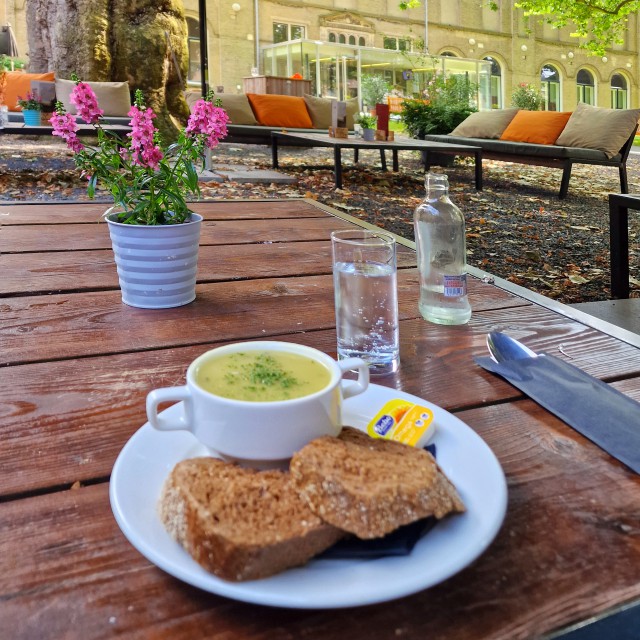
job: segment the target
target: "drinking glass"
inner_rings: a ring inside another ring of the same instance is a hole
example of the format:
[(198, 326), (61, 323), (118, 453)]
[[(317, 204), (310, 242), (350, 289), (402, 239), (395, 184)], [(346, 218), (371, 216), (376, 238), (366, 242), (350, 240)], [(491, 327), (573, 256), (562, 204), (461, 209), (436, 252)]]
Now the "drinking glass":
[(338, 359), (357, 357), (369, 362), (371, 374), (384, 374), (396, 371), (399, 365), (399, 339), (397, 289), (396, 244), (393, 235), (382, 231), (349, 230), (332, 232), (333, 265)]

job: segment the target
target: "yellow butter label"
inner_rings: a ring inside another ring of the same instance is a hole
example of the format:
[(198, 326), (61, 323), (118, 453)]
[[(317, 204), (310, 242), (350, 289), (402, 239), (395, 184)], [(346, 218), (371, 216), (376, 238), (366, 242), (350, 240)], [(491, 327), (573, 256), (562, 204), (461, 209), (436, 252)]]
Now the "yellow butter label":
[(367, 432), (372, 437), (394, 440), (414, 447), (419, 443), (423, 447), (431, 437), (435, 428), (433, 421), (433, 413), (429, 408), (411, 403), (404, 400), (397, 399), (387, 402), (371, 421), (368, 425)]

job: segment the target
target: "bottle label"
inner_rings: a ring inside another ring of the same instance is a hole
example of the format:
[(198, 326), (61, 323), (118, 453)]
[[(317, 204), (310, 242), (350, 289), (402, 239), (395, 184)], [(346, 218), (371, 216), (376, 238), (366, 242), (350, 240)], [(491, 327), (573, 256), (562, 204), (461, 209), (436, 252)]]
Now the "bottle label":
[(466, 273), (461, 275), (443, 275), (444, 293), (444, 297), (460, 297), (467, 294)]

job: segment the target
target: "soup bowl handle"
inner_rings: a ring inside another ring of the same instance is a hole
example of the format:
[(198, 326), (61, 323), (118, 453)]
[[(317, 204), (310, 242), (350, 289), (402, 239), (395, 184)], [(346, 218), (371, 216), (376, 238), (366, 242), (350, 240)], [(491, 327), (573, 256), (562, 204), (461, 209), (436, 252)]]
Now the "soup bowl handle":
[[(190, 389), (186, 386), (162, 388), (151, 391), (148, 395), (146, 402), (147, 418), (152, 427), (161, 431), (182, 430), (192, 430), (193, 419), (192, 400)], [(158, 407), (161, 403), (168, 402), (178, 402), (180, 401), (184, 402), (181, 413), (175, 418), (171, 419), (158, 415)]]
[(358, 370), (358, 377), (356, 381), (343, 381), (341, 385), (343, 398), (345, 400), (356, 395), (363, 393), (368, 388), (369, 382), (369, 365), (363, 360), (359, 358), (349, 358), (336, 362), (343, 373), (352, 370)]

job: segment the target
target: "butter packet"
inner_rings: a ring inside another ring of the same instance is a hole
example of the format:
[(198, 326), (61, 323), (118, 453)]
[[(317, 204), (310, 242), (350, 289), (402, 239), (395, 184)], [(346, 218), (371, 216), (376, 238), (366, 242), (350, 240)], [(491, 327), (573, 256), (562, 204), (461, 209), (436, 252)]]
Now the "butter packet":
[(424, 447), (435, 433), (435, 424), (433, 424), (433, 413), (429, 408), (412, 403), (405, 400), (395, 399), (387, 402), (370, 422), (367, 427), (367, 432), (371, 437), (394, 440), (408, 445)]

